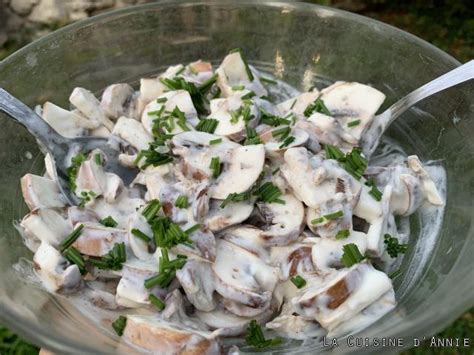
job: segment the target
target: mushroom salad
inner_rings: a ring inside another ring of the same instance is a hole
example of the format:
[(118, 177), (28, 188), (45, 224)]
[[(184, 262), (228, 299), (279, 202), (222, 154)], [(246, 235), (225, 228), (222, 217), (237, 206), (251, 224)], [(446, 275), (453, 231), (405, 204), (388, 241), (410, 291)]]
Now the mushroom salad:
[(370, 166), (358, 143), (386, 96), (372, 87), (354, 82), (337, 82), (319, 91), (279, 93), (282, 85), (248, 65), (240, 49), (230, 52), (215, 71), (209, 62), (200, 61), (171, 67), (156, 78), (141, 79), (138, 92), (123, 82), (106, 87), (100, 100), (85, 88), (75, 88), (70, 97), (70, 111), (48, 101), (36, 110), (63, 137), (94, 136), (105, 137), (120, 150), (119, 163), (137, 171), (134, 181), (127, 187), (119, 176), (105, 170), (102, 151), (79, 152), (72, 157), (68, 173), (69, 185), (80, 203), (71, 207), (59, 190), (54, 163), (47, 154), (45, 176), (26, 174), (21, 180), (22, 195), (31, 212), (19, 223), (26, 246), (34, 252), (34, 271), (47, 290), (64, 295), (79, 294), (92, 305), (109, 311), (109, 326), (127, 343), (158, 354), (228, 352), (227, 338), (235, 339), (234, 344), (256, 348), (276, 347), (288, 340), (344, 336), (366, 327), (396, 307), (392, 278), (396, 275), (410, 235), (402, 222), (422, 206), (444, 206), (444, 192), (418, 157), (393, 154), (391, 159), (372, 159)]

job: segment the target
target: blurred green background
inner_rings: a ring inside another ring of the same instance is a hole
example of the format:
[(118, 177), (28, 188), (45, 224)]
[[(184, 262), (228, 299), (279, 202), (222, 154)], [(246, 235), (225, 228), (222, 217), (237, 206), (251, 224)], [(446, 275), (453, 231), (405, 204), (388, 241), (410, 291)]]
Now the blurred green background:
[[(460, 61), (465, 62), (474, 58), (474, 0), (414, 0), (410, 1), (382, 0), (315, 0), (310, 2), (339, 8), (383, 21), (420, 37), (449, 53)], [(473, 307), (450, 326), (435, 336), (445, 338), (470, 338), (471, 348), (431, 348), (427, 342), (418, 348), (409, 350), (404, 354), (473, 354), (474, 330), (474, 309)], [(0, 60), (39, 36), (56, 29), (71, 21), (54, 21), (50, 23), (33, 26), (24, 26), (6, 41), (0, 48)], [(0, 355), (17, 354), (37, 354), (39, 350), (34, 346), (27, 343), (6, 328), (0, 326)], [(2, 19), (2, 6), (6, 6), (6, 0), (0, 0), (0, 23)]]

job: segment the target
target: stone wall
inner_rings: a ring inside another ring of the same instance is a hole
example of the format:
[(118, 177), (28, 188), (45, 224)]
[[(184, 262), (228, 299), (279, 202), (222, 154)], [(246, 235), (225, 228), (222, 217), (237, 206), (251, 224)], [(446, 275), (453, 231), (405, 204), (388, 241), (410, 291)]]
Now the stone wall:
[(58, 28), (68, 23), (83, 19), (94, 15), (100, 12), (154, 1), (152, 0), (0, 0), (0, 47), (14, 43), (16, 46), (24, 44), (32, 40)]

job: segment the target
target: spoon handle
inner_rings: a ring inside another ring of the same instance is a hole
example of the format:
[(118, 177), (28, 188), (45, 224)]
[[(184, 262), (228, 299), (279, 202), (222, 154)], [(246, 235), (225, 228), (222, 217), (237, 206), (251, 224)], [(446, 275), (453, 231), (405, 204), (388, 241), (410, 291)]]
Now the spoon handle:
[(376, 116), (372, 123), (364, 133), (361, 142), (361, 146), (365, 155), (369, 158), (377, 147), (379, 140), (386, 130), (401, 114), (420, 101), (441, 91), (467, 81), (474, 79), (474, 59), (454, 69), (413, 91), (395, 103), (381, 114)]
[(47, 151), (51, 153), (58, 149), (67, 145), (66, 139), (57, 133), (52, 127), (25, 104), (19, 100), (2, 88), (0, 88), (0, 112), (2, 112), (19, 123), (26, 127), (29, 132), (45, 147)]

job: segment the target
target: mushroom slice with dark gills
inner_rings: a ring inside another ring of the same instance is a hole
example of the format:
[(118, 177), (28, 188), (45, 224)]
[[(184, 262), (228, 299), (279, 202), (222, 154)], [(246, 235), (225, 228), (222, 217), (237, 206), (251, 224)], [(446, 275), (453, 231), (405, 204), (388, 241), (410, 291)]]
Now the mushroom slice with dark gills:
[(320, 324), (312, 318), (306, 318), (296, 313), (292, 304), (290, 303), (284, 303), (278, 316), (266, 324), (266, 328), (275, 331), (277, 335), (287, 338), (302, 340), (310, 338), (319, 338), (327, 334), (326, 330), (322, 328)]
[(320, 156), (315, 156), (311, 158), (306, 148), (290, 148), (285, 152), (284, 157), (285, 163), (281, 166), (280, 171), (290, 186), (295, 196), (309, 207), (316, 208), (330, 200), (334, 199), (335, 194), (340, 193), (345, 195), (348, 202), (351, 203), (357, 201), (361, 188), (361, 184), (341, 167), (335, 160), (323, 160)]
[(104, 91), (101, 98), (100, 107), (107, 117), (115, 121), (120, 117), (123, 116), (130, 118), (136, 118), (136, 97), (135, 92), (130, 85), (123, 83), (119, 83), (108, 86)]
[(216, 307), (216, 303), (214, 295), (215, 287), (214, 273), (212, 269), (212, 264), (205, 260), (194, 258), (190, 258), (182, 268), (176, 272), (176, 276), (190, 303), (198, 310), (206, 312), (210, 312)]
[(383, 295), (392, 289), (392, 285), (388, 276), (384, 273), (375, 269), (367, 262), (362, 262), (354, 265), (350, 268), (337, 271), (318, 281), (309, 280), (308, 284), (300, 290), (298, 295), (291, 301), (298, 313), (306, 317), (311, 317), (318, 321), (326, 330), (331, 331), (344, 322), (350, 319), (364, 309), (375, 302)]
[(333, 200), (330, 200), (316, 208), (308, 208), (306, 215), (306, 222), (309, 229), (315, 234), (324, 238), (334, 238), (340, 233), (346, 230), (352, 230), (352, 207), (346, 200), (346, 196), (341, 193), (336, 193)]
[(216, 71), (218, 75), (217, 84), (221, 91), (222, 97), (228, 97), (243, 89), (239, 86), (242, 86), (249, 91), (253, 91), (258, 96), (265, 96), (269, 93), (267, 91), (260, 81), (258, 72), (249, 66), (248, 65), (240, 51), (235, 51), (235, 52), (228, 54), (224, 59), (219, 67)]
[(248, 200), (246, 201), (230, 203), (225, 205), (225, 207), (221, 207), (223, 200), (211, 200), (209, 211), (204, 220), (204, 225), (212, 231), (215, 232), (239, 223), (243, 222), (251, 215), (254, 208), (253, 202)]
[(33, 258), (35, 272), (48, 290), (55, 292), (68, 293), (75, 291), (81, 286), (82, 280), (80, 271), (77, 265), (72, 265), (62, 256), (60, 252), (46, 242), (42, 242), (35, 254)]
[[(333, 116), (337, 119), (344, 131), (348, 133), (359, 141), (364, 130), (372, 121), (377, 111), (385, 99), (385, 95), (381, 92), (369, 86), (354, 82), (342, 82), (337, 82), (321, 91), (321, 99)], [(358, 124), (349, 124), (355, 121), (359, 121)]]
[(329, 332), (327, 336), (331, 338), (343, 336), (347, 334), (354, 333), (361, 329), (363, 329), (376, 321), (384, 315), (395, 308), (396, 304), (395, 293), (393, 289), (391, 289), (383, 295), (377, 300), (364, 309), (359, 313)]
[(210, 205), (209, 187), (207, 183), (201, 183), (196, 186), (194, 193), (194, 198), (192, 202), (192, 207), (191, 205), (192, 211), (193, 219), (197, 221), (202, 221), (209, 211)]
[(285, 203), (263, 203), (261, 202), (257, 203), (257, 207), (266, 225), (262, 227), (263, 231), (261, 235), (268, 245), (288, 245), (297, 239), (302, 230), (305, 212), (304, 209), (303, 204), (291, 194), (287, 194), (279, 197), (279, 199)]
[(217, 255), (213, 267), (216, 279), (216, 290), (228, 303), (224, 303), (227, 309), (238, 315), (238, 313), (251, 312), (250, 308), (261, 313), (268, 308), (272, 297), (272, 293), (278, 281), (278, 269), (268, 265), (257, 256), (240, 247), (225, 240), (217, 240)]
[(300, 274), (310, 273), (315, 271), (312, 258), (312, 244), (300, 243), (292, 243), (291, 245), (285, 246), (272, 247), (270, 256), (271, 264), (280, 268), (281, 272), (281, 277), (283, 280), (287, 280), (295, 275)]
[(220, 353), (220, 345), (210, 332), (203, 330), (196, 330), (188, 327), (184, 324), (179, 324), (176, 322), (168, 322), (162, 319), (162, 317), (153, 315), (127, 315), (127, 323), (123, 335), (124, 339), (133, 344), (156, 354), (186, 354), (190, 355), (207, 354), (216, 354)]
[(368, 241), (365, 233), (355, 231), (351, 231), (349, 236), (343, 239), (323, 238), (315, 238), (312, 250), (312, 259), (315, 267), (323, 276), (334, 271), (332, 270), (344, 267), (340, 261), (343, 254), (343, 246), (347, 244), (354, 243), (358, 248), (361, 254), (364, 255), (367, 249), (367, 245)]

